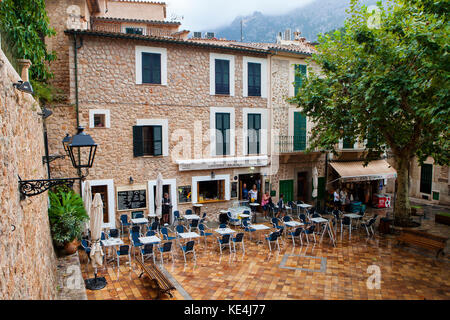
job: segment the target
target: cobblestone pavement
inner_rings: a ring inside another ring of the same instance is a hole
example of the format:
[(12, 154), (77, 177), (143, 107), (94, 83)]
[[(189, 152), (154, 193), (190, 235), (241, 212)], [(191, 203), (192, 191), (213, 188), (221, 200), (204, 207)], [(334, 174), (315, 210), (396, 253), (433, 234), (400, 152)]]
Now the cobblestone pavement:
[[(291, 238), (285, 238), (280, 243), (281, 249), (270, 252), (267, 243), (256, 244), (254, 240), (258, 238), (259, 234), (253, 234), (253, 242), (245, 234), (245, 253), (238, 247), (236, 253), (230, 254), (227, 248), (220, 256), (216, 238), (210, 237), (206, 248), (202, 239), (201, 244), (196, 243), (197, 261), (189, 257), (186, 265), (180, 250), (177, 246), (175, 261), (164, 258), (164, 268), (174, 279), (179, 289), (174, 294), (174, 299), (255, 299), (259, 300), (294, 299), (450, 299), (450, 261), (447, 257), (436, 260), (434, 252), (410, 246), (397, 246), (394, 235), (383, 235), (376, 232), (374, 237), (367, 237), (365, 230), (354, 230), (350, 240), (347, 229), (342, 235), (339, 230), (336, 236), (338, 245), (333, 248), (326, 235), (322, 243), (298, 244), (294, 247)], [(146, 277), (138, 278), (139, 269), (133, 263), (130, 269), (123, 259), (119, 270), (111, 264), (100, 272), (108, 280), (108, 287), (98, 291), (87, 291), (88, 299), (151, 299), (157, 296)], [(450, 227), (434, 223), (434, 212), (446, 210), (439, 208), (431, 208), (425, 218), (420, 229), (450, 237)], [(369, 289), (367, 280), (378, 267), (380, 271), (380, 288)], [(84, 278), (93, 276), (92, 267), (82, 264)], [(386, 214), (385, 210), (370, 209), (368, 215), (376, 212), (382, 216)], [(81, 259), (84, 263), (85, 254), (80, 252)]]

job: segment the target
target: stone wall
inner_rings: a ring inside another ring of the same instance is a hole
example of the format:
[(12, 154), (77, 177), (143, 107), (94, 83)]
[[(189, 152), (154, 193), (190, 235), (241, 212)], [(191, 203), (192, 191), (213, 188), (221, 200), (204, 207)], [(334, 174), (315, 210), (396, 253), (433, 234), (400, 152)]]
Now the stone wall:
[(42, 163), (42, 157), (44, 153), (43, 130), (42, 117), (37, 113), (41, 111), (39, 106), (31, 95), (19, 91), (11, 85), (21, 78), (11, 66), (0, 49), (0, 199), (0, 300), (9, 299), (52, 299), (56, 297), (57, 286), (56, 279), (56, 259), (51, 239), (47, 211), (48, 202), (46, 193), (36, 196), (27, 198), (21, 202), (18, 186), (18, 175), (24, 180), (31, 179), (46, 179), (46, 171)]

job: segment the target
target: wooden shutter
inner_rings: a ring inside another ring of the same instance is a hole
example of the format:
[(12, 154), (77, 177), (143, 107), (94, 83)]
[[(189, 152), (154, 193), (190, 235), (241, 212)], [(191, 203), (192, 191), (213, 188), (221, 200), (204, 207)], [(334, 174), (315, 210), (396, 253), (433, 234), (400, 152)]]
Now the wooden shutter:
[(300, 112), (294, 112), (294, 135), (293, 139), (294, 143), (294, 151), (302, 151), (306, 149), (306, 116)]
[(432, 188), (432, 177), (433, 165), (431, 164), (423, 164), (421, 167), (420, 191), (422, 193), (431, 194)]
[(161, 84), (161, 54), (149, 53), (144, 52), (142, 55), (142, 83)]
[(230, 72), (229, 67), (229, 60), (215, 59), (215, 93), (218, 94), (230, 94), (229, 75)]
[(295, 64), (295, 82), (294, 86), (295, 90), (295, 94), (296, 96), (299, 90), (302, 86), (302, 81), (303, 77), (306, 77), (307, 71), (306, 65), (297, 64), (296, 66)]
[(346, 149), (353, 149), (354, 145), (354, 143), (353, 143), (351, 138), (347, 137), (343, 139), (343, 148)]
[(261, 64), (259, 63), (248, 63), (248, 96), (261, 96)]
[(162, 126), (153, 126), (153, 154), (154, 156), (158, 156), (162, 155), (163, 151), (162, 150)]
[(259, 154), (260, 152), (260, 140), (261, 118), (261, 114), (248, 114), (248, 154)]
[(133, 126), (133, 149), (134, 157), (138, 157), (143, 156), (143, 137), (142, 126)]
[(226, 155), (230, 154), (230, 113), (216, 113), (216, 155)]

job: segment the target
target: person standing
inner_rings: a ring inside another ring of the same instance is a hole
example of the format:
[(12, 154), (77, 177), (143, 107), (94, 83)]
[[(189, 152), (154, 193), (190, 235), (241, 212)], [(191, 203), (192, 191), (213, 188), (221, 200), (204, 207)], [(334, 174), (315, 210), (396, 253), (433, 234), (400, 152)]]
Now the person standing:
[(340, 192), (339, 199), (341, 203), (341, 211), (344, 212), (345, 210), (346, 203), (347, 193), (345, 189), (342, 189)]
[(243, 200), (248, 200), (248, 192), (247, 188), (246, 183), (244, 183), (242, 189), (242, 194)]
[(268, 220), (267, 219), (267, 215), (269, 208), (269, 199), (271, 198), (269, 194), (269, 191), (267, 191), (263, 194), (262, 198), (261, 205), (263, 209), (264, 215), (264, 219)]
[(162, 219), (161, 224), (163, 225), (167, 223), (168, 224), (170, 224), (170, 212), (172, 207), (170, 199), (168, 193), (164, 193), (163, 199), (162, 202)]
[(250, 202), (256, 202), (258, 198), (258, 192), (256, 184), (254, 184), (253, 187), (253, 189), (248, 192)]
[(285, 207), (284, 202), (284, 195), (282, 194), (280, 194), (280, 196), (279, 200), (277, 204), (278, 208), (278, 212), (276, 216), (277, 219), (280, 215), (284, 216)]
[(334, 207), (337, 211), (338, 210), (340, 205), (338, 189), (335, 189), (334, 194), (333, 192), (334, 203)]

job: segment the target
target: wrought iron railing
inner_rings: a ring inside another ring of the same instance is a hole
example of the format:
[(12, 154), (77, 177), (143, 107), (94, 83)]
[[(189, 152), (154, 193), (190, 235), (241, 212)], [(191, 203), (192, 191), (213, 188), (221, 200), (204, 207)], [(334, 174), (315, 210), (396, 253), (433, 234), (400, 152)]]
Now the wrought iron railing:
[(275, 147), (277, 152), (280, 153), (295, 153), (300, 152), (298, 153), (305, 152), (309, 147), (309, 143), (304, 135), (294, 136), (284, 136), (280, 135), (275, 137)]

